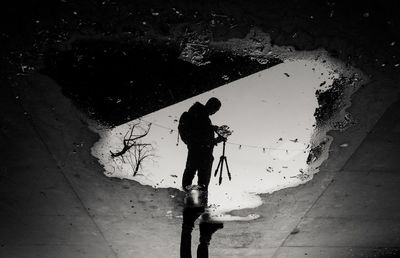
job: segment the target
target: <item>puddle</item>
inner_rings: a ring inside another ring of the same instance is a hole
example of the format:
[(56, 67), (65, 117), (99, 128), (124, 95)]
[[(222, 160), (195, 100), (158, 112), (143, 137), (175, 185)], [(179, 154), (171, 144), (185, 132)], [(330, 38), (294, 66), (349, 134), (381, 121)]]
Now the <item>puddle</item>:
[[(111, 129), (97, 130), (102, 138), (92, 148), (93, 154), (105, 168), (107, 176), (131, 179), (156, 188), (180, 188), (187, 152), (185, 144), (181, 143), (177, 144), (177, 128), (179, 116), (197, 101), (204, 103), (211, 97), (216, 97), (222, 101), (222, 108), (210, 118), (215, 125), (229, 125), (234, 132), (228, 139), (226, 153), (232, 178), (230, 182), (225, 174), (221, 185), (218, 184), (218, 178), (212, 177), (209, 189), (209, 204), (211, 204), (214, 216), (223, 220), (250, 220), (258, 218), (259, 214), (250, 214), (246, 217), (235, 217), (226, 214), (233, 210), (253, 208), (263, 204), (259, 194), (268, 193), (289, 187), (293, 187), (309, 181), (318, 170), (318, 165), (325, 159), (330, 140), (323, 135), (332, 127), (332, 123), (324, 123), (316, 120), (316, 109), (323, 107), (316, 96), (317, 89), (320, 93), (332, 91), (332, 85), (344, 76), (335, 64), (327, 61), (320, 56), (309, 55), (309, 58), (286, 59), (283, 63), (206, 92)], [(109, 153), (121, 150), (124, 135), (129, 132), (134, 124), (142, 128), (135, 131), (145, 130), (151, 124), (149, 134), (140, 141), (151, 145), (151, 157), (144, 160), (138, 174), (133, 177), (134, 153), (127, 153), (124, 158), (112, 158)], [(216, 167), (222, 152), (221, 144), (214, 149), (213, 173)], [(320, 153), (313, 158), (311, 154), (321, 147)], [(316, 124), (320, 124), (319, 129), (315, 130)]]
[[(297, 186), (311, 180), (320, 165), (328, 156), (328, 151), (331, 140), (326, 134), (331, 129), (344, 130), (355, 121), (345, 110), (350, 104), (350, 97), (366, 80), (360, 71), (332, 58), (324, 50), (308, 51), (297, 51), (290, 47), (272, 46), (268, 35), (253, 30), (246, 38), (213, 43), (212, 51), (207, 51), (207, 57), (195, 55), (200, 62), (191, 62), (186, 47), (181, 53), (171, 46), (166, 47), (143, 45), (128, 46), (102, 42), (79, 42), (73, 50), (48, 56), (46, 73), (58, 81), (67, 95), (96, 121), (90, 127), (100, 135), (100, 139), (92, 148), (92, 153), (104, 167), (106, 176), (129, 179), (156, 188), (180, 188), (187, 154), (186, 144), (178, 141), (178, 121), (181, 114), (197, 101), (204, 104), (210, 97), (218, 97), (222, 103), (222, 109), (210, 118), (215, 125), (227, 125), (234, 131), (227, 141), (226, 154), (232, 178), (230, 182), (224, 170), (222, 185), (218, 185), (218, 177), (212, 177), (209, 189), (209, 201), (214, 218), (222, 220), (256, 220), (261, 214), (250, 213), (242, 217), (228, 215), (233, 210), (254, 208), (263, 204), (259, 194), (270, 193), (284, 188)], [(113, 157), (112, 153), (123, 151), (124, 136), (144, 133), (149, 128), (148, 134), (137, 142), (144, 144), (142, 149), (131, 148), (121, 156)], [(222, 143), (214, 151), (213, 175), (222, 152)], [(140, 162), (140, 167), (136, 167), (138, 151), (149, 156)]]

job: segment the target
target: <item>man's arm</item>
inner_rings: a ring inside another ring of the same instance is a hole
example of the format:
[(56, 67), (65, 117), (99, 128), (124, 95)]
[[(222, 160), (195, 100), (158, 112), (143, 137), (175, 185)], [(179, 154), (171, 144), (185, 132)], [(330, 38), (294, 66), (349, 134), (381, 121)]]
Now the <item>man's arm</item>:
[(222, 136), (218, 133), (218, 130), (220, 127), (216, 125), (212, 125), (214, 132), (218, 135), (215, 139), (214, 137), (214, 145), (218, 145), (217, 144), (226, 140), (226, 138)]
[(214, 139), (214, 145), (218, 145), (217, 144), (226, 140), (225, 138), (219, 135), (215, 138)]

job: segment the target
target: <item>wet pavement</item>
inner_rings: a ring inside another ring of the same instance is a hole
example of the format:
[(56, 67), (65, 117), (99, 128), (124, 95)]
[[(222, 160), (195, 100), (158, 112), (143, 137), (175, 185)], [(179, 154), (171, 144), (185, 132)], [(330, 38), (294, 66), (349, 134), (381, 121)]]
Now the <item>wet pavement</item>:
[[(169, 37), (178, 43), (188, 29), (197, 29), (199, 35), (204, 27), (212, 37), (209, 45), (218, 46), (230, 39), (247, 35), (251, 27), (257, 26), (269, 33), (275, 45), (292, 45), (299, 49), (325, 48), (333, 55), (361, 69), (371, 78), (371, 82), (352, 95), (352, 105), (348, 110), (357, 121), (345, 131), (333, 131), (329, 159), (321, 165), (319, 174), (307, 184), (262, 196), (264, 204), (255, 211), (263, 217), (251, 222), (228, 222), (213, 235), (209, 251), (211, 257), (398, 257), (400, 226), (398, 198), (399, 106), (398, 98), (399, 30), (398, 5), (396, 1), (380, 2), (346, 3), (339, 1), (300, 4), (300, 1), (254, 2), (245, 4), (234, 1), (225, 6), (215, 3), (169, 3), (160, 2), (119, 5), (111, 1), (87, 4), (64, 1), (40, 4), (28, 1), (24, 4), (7, 7), (2, 23), (1, 40), (2, 44), (0, 112), (0, 185), (0, 257), (179, 257), (180, 238), (182, 221), (178, 216), (182, 210), (182, 193), (172, 188), (152, 190), (132, 181), (106, 178), (102, 173), (102, 168), (91, 155), (90, 148), (99, 138), (88, 129), (85, 116), (71, 100), (62, 95), (61, 89), (52, 79), (34, 72), (44, 68), (44, 60), (39, 58), (51, 48), (66, 51), (77, 38), (105, 38), (120, 41), (128, 34), (147, 40), (147, 36), (162, 41)], [(250, 52), (263, 51), (255, 45), (249, 44)], [(197, 224), (192, 236), (199, 236)]]
[[(102, 169), (90, 154), (89, 147), (97, 140), (97, 136), (87, 129), (87, 125), (71, 102), (63, 97), (49, 78), (37, 75), (23, 78), (15, 89), (19, 97), (15, 99), (15, 92), (5, 91), (2, 97), (2, 132), (1, 143), (9, 148), (2, 150), (2, 172), (1, 233), (1, 254), (6, 257), (143, 257), (178, 257), (180, 243), (181, 219), (175, 217), (183, 210), (181, 193), (173, 189), (158, 189), (151, 191), (134, 181), (111, 179), (102, 176)], [(209, 249), (210, 257), (302, 257), (372, 257), (377, 254), (397, 252), (398, 232), (396, 168), (398, 128), (398, 102), (384, 112), (390, 103), (397, 99), (390, 92), (368, 86), (358, 92), (351, 110), (355, 114), (364, 112), (365, 107), (363, 101), (373, 104), (368, 107), (372, 115), (361, 117), (359, 125), (334, 136), (330, 158), (321, 168), (321, 172), (308, 184), (263, 196), (264, 204), (254, 211), (263, 216), (252, 222), (226, 222), (223, 229), (214, 234)], [(193, 233), (195, 240), (199, 234), (197, 225)], [(42, 89), (40, 96), (34, 94), (38, 88)], [(339, 147), (344, 142), (350, 145), (346, 148)], [(172, 211), (171, 216), (166, 216), (164, 211)], [(22, 136), (26, 141), (14, 141)]]

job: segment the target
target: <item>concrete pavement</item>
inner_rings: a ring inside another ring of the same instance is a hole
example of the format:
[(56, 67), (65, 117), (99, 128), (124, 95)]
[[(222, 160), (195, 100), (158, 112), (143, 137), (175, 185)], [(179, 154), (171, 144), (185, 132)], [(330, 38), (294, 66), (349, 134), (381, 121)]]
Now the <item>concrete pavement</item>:
[[(89, 130), (83, 116), (61, 93), (55, 82), (45, 76), (35, 75), (18, 79), (13, 87), (4, 87), (0, 99), (1, 142), (0, 257), (179, 257), (180, 218), (182, 194), (172, 188), (155, 190), (130, 181), (106, 178), (97, 162), (90, 154), (90, 147), (98, 137)], [(396, 174), (400, 137), (399, 111), (400, 105), (398, 101), (391, 105), (397, 99), (396, 86), (392, 81), (385, 87), (372, 83), (359, 91), (350, 110), (359, 120), (359, 124), (342, 133), (332, 132), (335, 140), (332, 145), (330, 157), (312, 181), (299, 187), (284, 190), (263, 197), (265, 204), (255, 211), (263, 216), (254, 222), (227, 222), (223, 230), (216, 233), (210, 247), (211, 257), (378, 257), (383, 253), (394, 254), (400, 245), (400, 208), (398, 204), (400, 176)], [(198, 231), (196, 227), (192, 238), (197, 241)], [(349, 148), (339, 148), (341, 143), (349, 143)]]

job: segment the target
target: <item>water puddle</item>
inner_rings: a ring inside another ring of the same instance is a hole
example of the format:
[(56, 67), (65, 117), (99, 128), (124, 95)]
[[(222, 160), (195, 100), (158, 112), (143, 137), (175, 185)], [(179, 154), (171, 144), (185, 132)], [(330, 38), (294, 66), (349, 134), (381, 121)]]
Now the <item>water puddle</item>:
[[(360, 71), (342, 62), (332, 58), (325, 50), (297, 51), (291, 47), (272, 45), (269, 35), (256, 30), (250, 32), (246, 38), (211, 43), (196, 50), (191, 43), (182, 49), (172, 45), (161, 45), (145, 43), (128, 44), (98, 41), (77, 42), (70, 51), (48, 54), (46, 72), (60, 83), (64, 93), (68, 96), (95, 121), (90, 127), (100, 135), (100, 139), (92, 148), (92, 153), (104, 167), (106, 176), (129, 179), (154, 188), (180, 188), (187, 155), (186, 145), (178, 140), (177, 126), (180, 115), (196, 102), (204, 103), (211, 97), (217, 97), (222, 103), (222, 108), (211, 118), (214, 125), (228, 125), (233, 131), (226, 144), (226, 154), (232, 178), (230, 182), (224, 169), (221, 186), (218, 177), (213, 177), (209, 189), (209, 201), (213, 216), (223, 220), (252, 220), (258, 218), (259, 214), (250, 213), (242, 217), (229, 215), (233, 210), (254, 208), (262, 204), (261, 194), (299, 185), (311, 180), (320, 165), (327, 157), (331, 139), (326, 133), (333, 129), (343, 130), (355, 122), (346, 111), (352, 94), (367, 81)], [(214, 149), (213, 175), (222, 152), (222, 143)], [(148, 132), (145, 136), (136, 140), (137, 146), (128, 148), (133, 142), (129, 139)]]
[[(232, 178), (231, 182), (225, 173), (220, 186), (217, 177), (212, 177), (209, 189), (209, 203), (212, 207), (213, 215), (224, 220), (250, 220), (258, 218), (260, 214), (250, 214), (244, 217), (231, 216), (227, 213), (233, 210), (253, 208), (263, 204), (259, 194), (268, 193), (289, 187), (293, 187), (311, 180), (321, 163), (327, 156), (330, 140), (326, 135), (327, 131), (333, 128), (335, 124), (346, 120), (345, 109), (352, 93), (358, 88), (361, 79), (355, 72), (342, 64), (328, 58), (324, 51), (294, 54), (290, 58), (285, 58), (283, 63), (216, 88), (110, 129), (96, 129), (102, 138), (92, 147), (92, 153), (104, 167), (107, 176), (130, 179), (155, 188), (174, 188), (181, 189), (181, 181), (187, 155), (186, 145), (178, 140), (177, 126), (180, 115), (197, 101), (204, 104), (211, 97), (216, 97), (222, 101), (222, 108), (214, 115), (210, 117), (214, 125), (228, 125), (233, 131), (226, 144), (226, 154)], [(115, 153), (122, 150), (124, 137), (132, 131), (136, 134), (140, 134), (149, 129), (148, 134), (139, 141), (147, 146), (142, 152), (149, 155), (144, 158), (135, 177), (134, 173), (138, 155), (137, 150), (129, 151), (118, 157), (113, 157), (109, 152)], [(324, 100), (323, 96), (336, 96), (331, 92), (339, 92), (341, 104), (329, 116), (329, 121), (320, 114), (330, 112), (327, 106), (335, 104), (335, 100), (331, 101)], [(213, 173), (222, 153), (222, 143), (214, 149)]]

